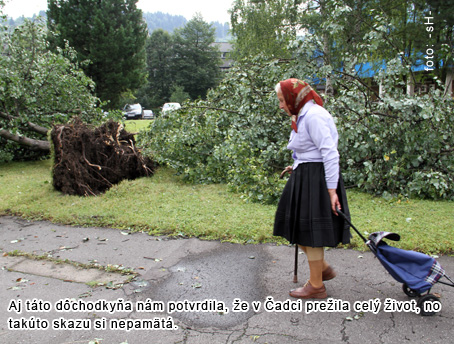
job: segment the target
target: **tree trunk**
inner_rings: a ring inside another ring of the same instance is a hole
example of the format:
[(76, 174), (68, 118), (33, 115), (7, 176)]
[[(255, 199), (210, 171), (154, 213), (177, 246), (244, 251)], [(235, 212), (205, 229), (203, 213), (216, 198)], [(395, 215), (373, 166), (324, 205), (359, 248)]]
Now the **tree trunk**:
[(11, 140), (20, 144), (28, 147), (33, 150), (45, 151), (50, 152), (50, 145), (49, 141), (45, 140), (39, 140), (33, 139), (18, 135), (13, 134), (10, 132), (4, 129), (0, 129), (0, 137), (2, 137), (8, 140)]

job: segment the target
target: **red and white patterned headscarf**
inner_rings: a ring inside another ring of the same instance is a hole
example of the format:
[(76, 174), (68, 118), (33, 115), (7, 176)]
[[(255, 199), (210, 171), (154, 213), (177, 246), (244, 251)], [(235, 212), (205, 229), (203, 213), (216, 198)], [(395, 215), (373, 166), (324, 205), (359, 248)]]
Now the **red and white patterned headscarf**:
[(292, 116), (292, 127), (295, 132), (297, 132), (297, 126), (296, 124), (299, 112), (304, 105), (304, 104), (313, 99), (318, 105), (323, 106), (323, 102), (320, 96), (314, 91), (310, 85), (305, 82), (295, 78), (291, 78), (280, 82), (280, 87), (287, 106)]

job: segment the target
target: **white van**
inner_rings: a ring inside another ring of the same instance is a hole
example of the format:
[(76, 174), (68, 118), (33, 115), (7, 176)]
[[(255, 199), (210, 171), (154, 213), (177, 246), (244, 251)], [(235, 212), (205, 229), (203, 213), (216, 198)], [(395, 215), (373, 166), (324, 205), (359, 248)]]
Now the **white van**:
[(181, 108), (181, 105), (178, 103), (165, 103), (162, 108), (162, 115), (170, 111), (177, 110)]

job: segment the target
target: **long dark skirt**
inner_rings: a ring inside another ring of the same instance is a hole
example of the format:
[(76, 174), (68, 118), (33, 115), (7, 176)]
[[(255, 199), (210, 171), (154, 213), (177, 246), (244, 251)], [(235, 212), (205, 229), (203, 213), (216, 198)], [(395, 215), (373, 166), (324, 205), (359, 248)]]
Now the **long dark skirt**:
[[(284, 237), (292, 244), (298, 244), (311, 247), (336, 247), (339, 243), (348, 244), (351, 236), (348, 223), (343, 218), (332, 213), (330, 199), (326, 184), (323, 163), (301, 163), (292, 173), (284, 189), (276, 211), (273, 235)], [(350, 219), (346, 194), (342, 178), (340, 174), (337, 191), (342, 210)]]

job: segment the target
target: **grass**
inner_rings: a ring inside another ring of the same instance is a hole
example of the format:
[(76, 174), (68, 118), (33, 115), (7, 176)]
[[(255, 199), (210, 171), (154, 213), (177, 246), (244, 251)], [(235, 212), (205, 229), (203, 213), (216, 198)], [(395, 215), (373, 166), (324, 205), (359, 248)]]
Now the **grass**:
[[(240, 199), (239, 195), (229, 192), (227, 185), (195, 185), (183, 183), (169, 168), (159, 168), (153, 177), (121, 182), (102, 195), (95, 197), (84, 197), (63, 195), (53, 189), (51, 177), (51, 160), (35, 162), (19, 162), (0, 165), (0, 215), (17, 215), (33, 220), (48, 220), (58, 223), (82, 226), (98, 226), (146, 232), (153, 235), (170, 235), (244, 243), (273, 242), (284, 244), (284, 240), (272, 236), (274, 217), (276, 206), (247, 203)], [(453, 202), (420, 200), (395, 200), (388, 201), (365, 194), (356, 190), (349, 190), (348, 195), (353, 224), (364, 234), (385, 230), (399, 233), (403, 237), (401, 241), (392, 245), (403, 248), (420, 251), (430, 254), (453, 254), (454, 244), (451, 233), (454, 226)], [(353, 240), (349, 247), (365, 249), (364, 244), (352, 230)]]
[(128, 132), (136, 133), (142, 130), (147, 128), (152, 122), (151, 120), (125, 120), (127, 121), (123, 121), (125, 128)]

